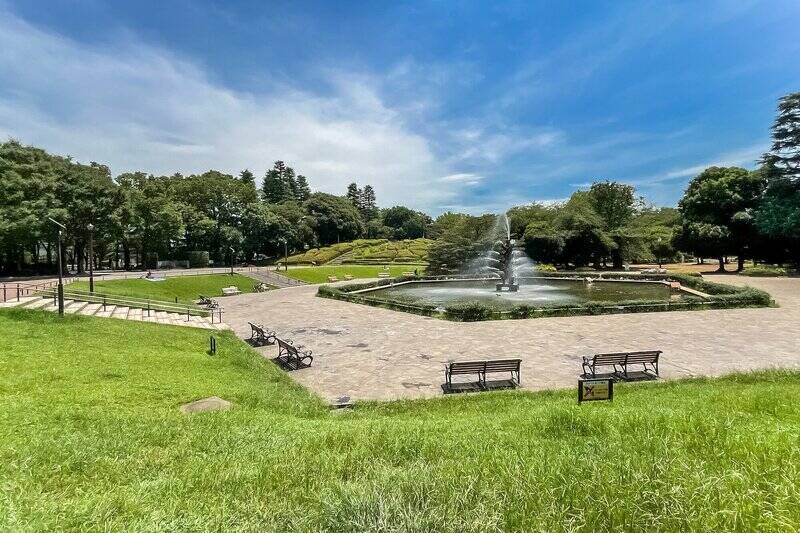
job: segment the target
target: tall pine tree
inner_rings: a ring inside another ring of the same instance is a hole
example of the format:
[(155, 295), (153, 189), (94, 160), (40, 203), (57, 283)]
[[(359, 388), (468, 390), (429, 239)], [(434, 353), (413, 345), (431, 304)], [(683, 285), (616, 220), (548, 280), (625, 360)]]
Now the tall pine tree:
[(362, 208), (362, 192), (355, 182), (348, 184), (346, 195), (346, 197), (360, 212)]
[(365, 185), (361, 195), (362, 206), (361, 207), (362, 215), (366, 221), (370, 221), (378, 216), (378, 212), (375, 191), (371, 185)]
[(773, 144), (771, 149), (763, 158), (763, 163), (772, 168), (778, 177), (785, 178), (795, 182), (800, 181), (800, 91), (785, 96), (779, 99), (778, 108), (778, 115), (772, 127)]
[(282, 161), (276, 161), (272, 169), (267, 172), (263, 180), (262, 189), (264, 199), (267, 203), (274, 204), (279, 204), (286, 200), (287, 193), (283, 177), (285, 166)]
[(297, 194), (296, 194), (298, 202), (303, 202), (307, 200), (311, 193), (310, 187), (307, 178), (303, 175), (298, 175), (296, 180), (297, 190)]
[(242, 182), (249, 184), (255, 188), (255, 177), (253, 173), (248, 169), (243, 169), (240, 173), (239, 177)]

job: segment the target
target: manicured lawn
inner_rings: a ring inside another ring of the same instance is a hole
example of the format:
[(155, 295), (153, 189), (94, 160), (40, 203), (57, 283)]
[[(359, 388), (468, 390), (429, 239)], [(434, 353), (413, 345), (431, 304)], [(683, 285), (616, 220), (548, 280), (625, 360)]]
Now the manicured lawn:
[[(95, 292), (111, 295), (172, 301), (177, 297), (180, 302), (188, 302), (196, 300), (200, 294), (210, 297), (222, 297), (222, 287), (237, 286), (241, 292), (248, 293), (253, 291), (254, 285), (258, 282), (251, 278), (238, 274), (213, 274), (211, 275), (185, 276), (177, 276), (169, 277), (162, 281), (150, 281), (143, 279), (131, 279), (100, 281), (95, 282)], [(89, 285), (85, 280), (67, 285), (66, 290), (75, 289), (88, 291)]]
[[(59, 318), (53, 313), (5, 309), (0, 312), (0, 399), (0, 530), (158, 530), (341, 531), (656, 530), (674, 531), (793, 530), (800, 520), (800, 374), (777, 371), (710, 380), (617, 386), (613, 403), (576, 404), (574, 390), (540, 393), (512, 392), (454, 396), (436, 400), (357, 405), (352, 411), (331, 412), (284, 373), (229, 334), (219, 334), (218, 355), (207, 356), (208, 331), (78, 316)], [(182, 403), (215, 394), (236, 404), (231, 411), (183, 416), (177, 409)]]
[[(330, 266), (308, 267), (290, 267), (287, 272), (281, 271), (281, 273), (293, 278), (301, 280), (309, 283), (327, 283), (329, 276), (337, 276), (339, 280), (343, 280), (345, 275), (349, 274), (356, 278), (377, 278), (379, 273), (385, 271), (382, 265), (332, 265)], [(416, 269), (420, 274), (424, 272), (425, 267), (420, 265), (388, 264), (388, 270), (392, 276), (399, 276), (404, 272), (412, 272)]]

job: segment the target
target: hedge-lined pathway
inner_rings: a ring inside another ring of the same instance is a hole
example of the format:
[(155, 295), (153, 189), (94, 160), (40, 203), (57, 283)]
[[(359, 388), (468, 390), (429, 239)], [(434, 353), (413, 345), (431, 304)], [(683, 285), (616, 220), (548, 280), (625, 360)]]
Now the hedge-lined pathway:
[[(706, 280), (757, 287), (768, 291), (782, 306), (773, 308), (694, 311), (458, 323), (350, 303), (315, 297), (317, 286), (298, 287), (225, 298), (226, 320), (243, 339), (251, 334), (247, 321), (259, 322), (315, 352), (313, 367), (291, 373), (295, 379), (331, 402), (343, 395), (356, 399), (386, 399), (440, 396), (445, 361), (519, 357), (522, 361), (522, 386), (532, 389), (574, 386), (581, 371), (581, 356), (598, 352), (650, 349), (663, 349), (661, 374), (665, 379), (696, 375), (717, 375), (739, 370), (773, 367), (800, 368), (800, 279), (746, 278), (735, 276), (706, 276)], [(259, 350), (272, 357), (275, 348), (266, 347)]]

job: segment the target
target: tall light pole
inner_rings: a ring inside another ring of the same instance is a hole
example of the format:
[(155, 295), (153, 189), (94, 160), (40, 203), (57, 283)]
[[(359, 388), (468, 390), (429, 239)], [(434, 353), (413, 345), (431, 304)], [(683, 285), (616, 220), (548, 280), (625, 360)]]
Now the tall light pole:
[(57, 248), (58, 258), (58, 284), (57, 288), (58, 302), (58, 311), (60, 316), (64, 316), (64, 298), (63, 287), (62, 264), (62, 230), (66, 230), (66, 227), (53, 219), (48, 217), (50, 221), (56, 225), (59, 228), (58, 233), (58, 244)]
[(234, 249), (233, 247), (229, 247), (231, 254), (230, 274), (232, 277), (234, 274)]
[(90, 293), (94, 292), (93, 266), (93, 233), (95, 228), (93, 224), (90, 223), (87, 227), (89, 234), (89, 253), (88, 257), (89, 267), (89, 285)]
[(288, 271), (288, 239), (284, 238), (282, 240), (284, 244), (284, 248), (285, 256), (284, 263), (285, 271)]

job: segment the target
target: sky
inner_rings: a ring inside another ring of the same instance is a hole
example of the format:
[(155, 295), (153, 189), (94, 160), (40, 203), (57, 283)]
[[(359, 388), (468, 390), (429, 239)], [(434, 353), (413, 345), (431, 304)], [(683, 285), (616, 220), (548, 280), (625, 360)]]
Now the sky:
[(495, 212), (523, 203), (560, 201), (596, 180), (615, 180), (635, 185), (639, 193), (655, 205), (675, 205), (689, 180), (709, 165), (753, 166), (770, 143), (769, 131), (779, 96), (800, 90), (800, 1), (733, 1), (402, 2), (123, 0), (0, 0), (0, 140), (11, 138), (80, 160), (107, 163), (114, 174), (139, 170), (155, 174), (198, 173), (212, 168), (234, 174), (247, 167), (260, 177), (279, 158), (308, 177), (313, 189), (343, 195), (348, 182), (374, 185), (380, 206), (403, 204), (435, 214), (450, 210), (474, 213)]

